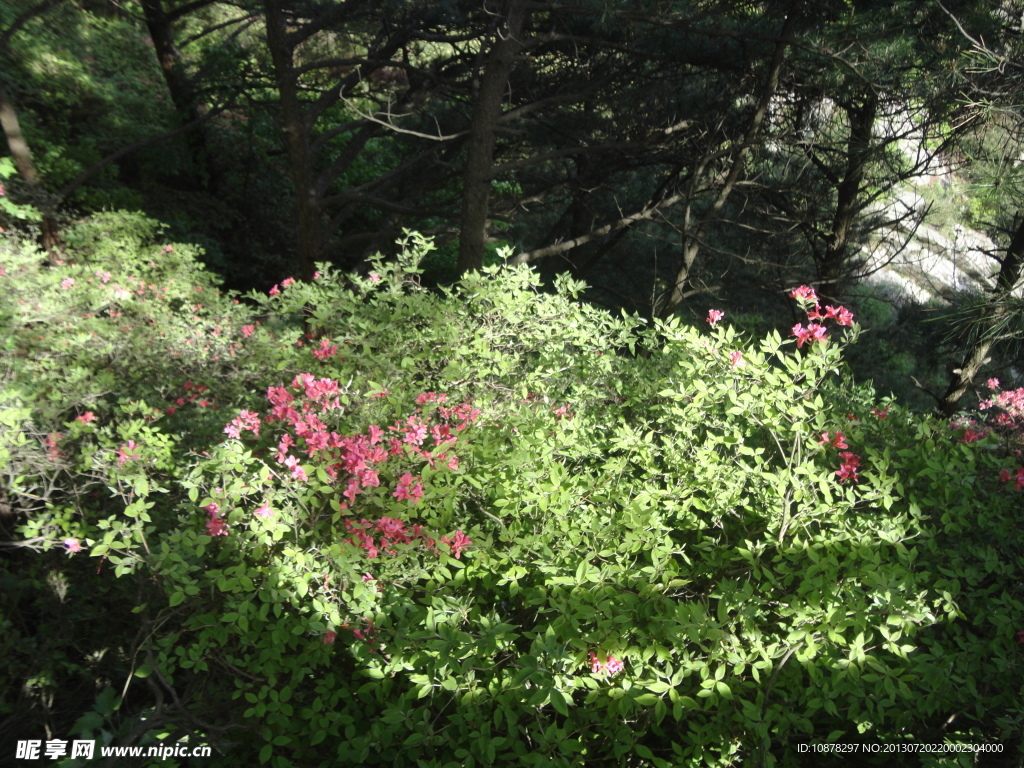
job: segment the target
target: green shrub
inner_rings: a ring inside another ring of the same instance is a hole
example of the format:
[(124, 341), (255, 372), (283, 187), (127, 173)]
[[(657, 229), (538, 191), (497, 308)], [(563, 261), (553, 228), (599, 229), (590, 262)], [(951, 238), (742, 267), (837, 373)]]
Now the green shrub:
[[(17, 587), (39, 606), (52, 600), (46, 569), (68, 582), (67, 609), (107, 623), (69, 635), (63, 667), (20, 651), (28, 626), (8, 640), (26, 709), (53, 696), (67, 699), (55, 732), (71, 737), (215, 746), (202, 765), (597, 765), (706, 766), (823, 764), (823, 755), (800, 748), (823, 742), (975, 744), (1018, 751), (1021, 683), (1020, 494), (998, 474), (1016, 465), (995, 433), (975, 442), (965, 431), (874, 402), (843, 375), (842, 347), (856, 340), (857, 326), (796, 346), (776, 333), (750, 343), (728, 324), (690, 329), (672, 321), (635, 334), (636, 317), (615, 318), (573, 300), (583, 286), (561, 279), (554, 294), (541, 292), (533, 272), (492, 267), (439, 294), (419, 289), (417, 264), (430, 244), (411, 234), (402, 260), (358, 279), (323, 270), (313, 283), (282, 282), (269, 296), (222, 297), (179, 245), (156, 242), (155, 231), (120, 247), (116, 231), (92, 242), (88, 266), (40, 266), (38, 255), (5, 246), (7, 339), (12, 356), (0, 408), (9, 503), (18, 514), (22, 559), (39, 577)], [(24, 715), (23, 732), (42, 731), (43, 716)], [(929, 764), (961, 765), (955, 753)]]

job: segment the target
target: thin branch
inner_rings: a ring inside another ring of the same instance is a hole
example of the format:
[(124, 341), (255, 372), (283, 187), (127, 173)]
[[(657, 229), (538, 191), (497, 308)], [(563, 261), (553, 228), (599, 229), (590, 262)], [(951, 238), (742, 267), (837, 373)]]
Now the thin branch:
[(445, 142), (468, 135), (470, 131), (466, 130), (447, 135), (439, 134), (435, 135), (401, 128), (389, 121), (394, 117), (405, 117), (409, 115), (394, 115), (389, 111), (385, 113), (387, 120), (379, 118), (359, 110), (351, 100), (342, 97), (341, 101), (354, 113), (363, 119), (380, 125), (394, 132), (434, 141)]

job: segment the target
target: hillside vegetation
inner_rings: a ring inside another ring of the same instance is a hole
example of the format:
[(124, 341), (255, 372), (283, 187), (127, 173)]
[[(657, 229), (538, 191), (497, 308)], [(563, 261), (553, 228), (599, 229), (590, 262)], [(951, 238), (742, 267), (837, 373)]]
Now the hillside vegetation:
[[(79, 223), (63, 260), (50, 260), (13, 238), (0, 243), (0, 312), (4, 361), (0, 386), (0, 498), (3, 539), (20, 542), (5, 567), (0, 640), (4, 745), (27, 738), (95, 739), (98, 745), (177, 745), (184, 751), (160, 765), (240, 766), (704, 765), (1012, 765), (1021, 760), (1024, 616), (1020, 392), (999, 393), (972, 421), (949, 422), (913, 413), (851, 382), (842, 354), (859, 336), (857, 318), (792, 285), (800, 325), (751, 339), (716, 311), (696, 327), (610, 314), (577, 301), (582, 286), (563, 277), (546, 293), (530, 269), (490, 267), (436, 293), (420, 288), (418, 265), (432, 246), (419, 235), (406, 235), (399, 258), (356, 278), (321, 265), (311, 282), (282, 281), (267, 294), (222, 292), (186, 243), (166, 240), (156, 224), (138, 216), (105, 213)], [(830, 741), (862, 752), (840, 755), (819, 751)], [(195, 746), (211, 746), (211, 757), (180, 757)]]

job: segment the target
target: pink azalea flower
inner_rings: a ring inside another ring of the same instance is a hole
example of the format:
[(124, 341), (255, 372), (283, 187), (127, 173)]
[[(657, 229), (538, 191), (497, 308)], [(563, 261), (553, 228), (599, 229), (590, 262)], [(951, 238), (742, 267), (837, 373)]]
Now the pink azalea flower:
[(856, 467), (860, 465), (860, 456), (851, 452), (840, 452), (839, 457), (842, 462)]
[(280, 284), (282, 288), (287, 288), (295, 282), (294, 278), (289, 277), (283, 280)]
[(965, 431), (961, 439), (965, 443), (970, 443), (978, 441), (985, 437), (985, 431), (976, 431), (969, 428), (965, 430)]
[(414, 402), (421, 405), (431, 402), (444, 402), (448, 399), (446, 394), (439, 394), (431, 391), (422, 393), (415, 398)]
[(710, 309), (706, 320), (712, 327), (716, 326), (719, 321), (724, 317), (724, 312), (716, 309)]
[(269, 291), (269, 295), (274, 296), (276, 296), (280, 294), (279, 286), (275, 284)]
[(323, 637), (323, 644), (331, 644), (335, 642), (336, 638), (336, 633), (332, 630), (328, 630)]
[(797, 347), (802, 347), (805, 342), (820, 341), (826, 339), (826, 328), (818, 324), (812, 323), (805, 329), (800, 323), (793, 327), (791, 334), (797, 338)]
[(267, 519), (272, 516), (272, 511), (269, 505), (265, 501), (261, 506), (254, 510), (254, 514), (258, 517), (262, 519)]
[(372, 281), (370, 282), (376, 283), (380, 281), (382, 279), (380, 275), (376, 273), (370, 273), (368, 278)]
[(66, 278), (61, 282), (60, 286), (62, 289), (67, 290), (75, 285), (75, 280), (72, 278)]
[(829, 432), (824, 432), (818, 442), (819, 445), (826, 444), (833, 445), (838, 448), (843, 449), (847, 448), (848, 446), (845, 441), (845, 439), (841, 432), (836, 432), (835, 437), (830, 440)]
[(608, 655), (606, 663), (602, 663), (594, 651), (589, 652), (591, 669), (594, 674), (605, 674), (609, 676), (617, 674), (623, 670), (624, 666), (623, 662), (611, 655)]
[(88, 423), (96, 420), (95, 414), (91, 411), (86, 411), (86, 412), (77, 417), (75, 420), (84, 423)]
[(413, 475), (409, 473), (405, 473), (400, 479), (393, 496), (399, 500), (413, 500), (414, 504), (417, 504), (424, 494), (422, 484), (417, 482), (413, 485), (415, 479)]
[(732, 368), (733, 367), (738, 367), (742, 366), (746, 364), (742, 357), (742, 353), (737, 350), (729, 353)]
[(241, 331), (243, 338), (248, 338), (253, 334), (255, 330), (255, 326), (251, 324), (247, 324), (242, 326)]
[(82, 547), (78, 538), (67, 538), (63, 540), (63, 544), (69, 553), (76, 553), (82, 551)]
[(229, 535), (229, 527), (225, 520), (219, 517), (212, 517), (206, 524), (207, 534), (211, 536), (225, 536)]
[(323, 338), (320, 343), (320, 348), (318, 349), (312, 350), (312, 353), (318, 360), (325, 361), (336, 355), (338, 351), (338, 347), (335, 345), (330, 345), (329, 340)]
[(308, 478), (304, 469), (299, 465), (298, 460), (293, 456), (287, 456), (282, 463), (291, 470), (292, 478), (303, 482), (307, 480)]
[(451, 538), (442, 536), (441, 541), (449, 545), (452, 556), (456, 559), (460, 559), (462, 551), (466, 548), (473, 545), (471, 541), (461, 530), (457, 530)]
[(808, 286), (804, 285), (792, 290), (789, 295), (791, 297), (802, 301), (817, 302), (818, 298), (814, 290)]
[(853, 314), (845, 308), (839, 307), (835, 318), (838, 325), (845, 326), (851, 326), (854, 318)]
[(126, 444), (124, 444), (118, 449), (117, 458), (118, 466), (123, 467), (129, 459), (139, 459), (139, 455), (131, 452), (134, 449), (138, 447), (133, 440), (129, 440)]
[(853, 480), (855, 483), (859, 478), (858, 470), (854, 465), (844, 464), (835, 472), (839, 478), (840, 482), (844, 482), (848, 480)]

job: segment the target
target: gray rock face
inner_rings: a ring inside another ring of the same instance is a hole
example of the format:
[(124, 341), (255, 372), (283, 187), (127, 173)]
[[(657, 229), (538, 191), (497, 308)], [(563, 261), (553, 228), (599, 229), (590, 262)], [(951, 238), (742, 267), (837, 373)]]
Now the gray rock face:
[(994, 287), (1000, 264), (991, 256), (999, 254), (998, 246), (984, 234), (958, 225), (953, 230), (952, 238), (926, 223), (919, 223), (927, 208), (923, 197), (910, 190), (901, 191), (890, 203), (877, 205), (869, 214), (894, 223), (880, 230), (873, 239), (862, 247), (863, 266), (860, 271), (864, 283), (877, 287), (899, 306), (912, 301), (923, 303), (933, 299), (949, 301), (956, 292), (966, 290), (988, 290)]

